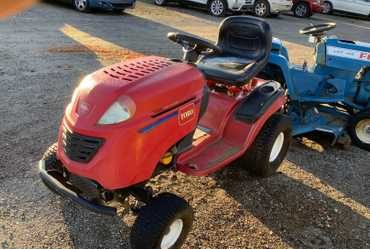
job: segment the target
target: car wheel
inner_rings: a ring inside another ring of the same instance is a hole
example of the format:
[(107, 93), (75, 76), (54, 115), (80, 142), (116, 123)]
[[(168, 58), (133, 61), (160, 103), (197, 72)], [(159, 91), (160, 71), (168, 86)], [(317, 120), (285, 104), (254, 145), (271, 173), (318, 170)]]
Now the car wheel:
[(155, 197), (147, 204), (139, 210), (139, 214), (133, 226), (130, 237), (131, 247), (133, 249), (180, 249), (191, 229), (193, 221), (193, 210), (185, 200), (171, 193), (162, 193)]
[(208, 4), (208, 10), (211, 15), (218, 17), (224, 16), (226, 14), (227, 8), (227, 4), (225, 0), (210, 0)]
[(331, 14), (333, 10), (333, 6), (331, 2), (327, 1), (325, 1), (323, 5), (323, 8), (322, 13), (327, 14)]
[(297, 17), (304, 18), (309, 16), (310, 14), (310, 10), (308, 5), (306, 4), (308, 3), (301, 2), (296, 5), (295, 6), (293, 10), (294, 15)]
[(240, 164), (251, 174), (260, 177), (267, 177), (273, 175), (277, 170), (286, 156), (291, 140), (291, 135), (292, 125), (289, 117), (283, 114), (274, 114), (266, 123), (251, 146), (240, 160)]
[(365, 150), (370, 151), (370, 110), (366, 110), (358, 113), (353, 116), (349, 122), (348, 131), (352, 141), (356, 146)]
[(88, 12), (89, 10), (89, 0), (75, 0), (73, 1), (75, 9), (81, 12)]
[(168, 0), (154, 0), (154, 4), (159, 6), (163, 6), (166, 5), (167, 1)]
[(265, 0), (257, 0), (254, 6), (254, 14), (259, 17), (266, 17), (270, 15), (270, 7), (269, 3)]

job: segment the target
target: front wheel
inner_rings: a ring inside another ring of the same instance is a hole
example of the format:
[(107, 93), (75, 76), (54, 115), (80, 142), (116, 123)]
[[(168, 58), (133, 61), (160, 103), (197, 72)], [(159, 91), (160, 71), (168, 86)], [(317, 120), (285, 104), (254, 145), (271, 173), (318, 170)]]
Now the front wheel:
[(353, 116), (349, 122), (348, 131), (351, 137), (352, 142), (357, 146), (365, 150), (370, 151), (370, 110), (366, 110), (358, 113)]
[(292, 125), (289, 117), (283, 114), (274, 114), (266, 123), (262, 129), (254, 142), (241, 159), (242, 166), (253, 175), (260, 177), (267, 177), (273, 175), (277, 170), (286, 156), (291, 140), (291, 135)]
[(75, 9), (81, 12), (88, 12), (89, 10), (89, 0), (75, 0), (73, 1)]
[(193, 210), (185, 200), (173, 194), (167, 193), (162, 193), (155, 197), (145, 206), (140, 209), (139, 214), (134, 224), (130, 238), (132, 249), (180, 249), (191, 229), (193, 221)]
[(211, 15), (218, 17), (224, 16), (226, 14), (227, 8), (227, 4), (225, 0), (210, 0), (208, 4), (208, 10)]
[(259, 17), (266, 17), (270, 15), (270, 6), (268, 2), (269, 1), (263, 0), (257, 0), (254, 6), (254, 14)]

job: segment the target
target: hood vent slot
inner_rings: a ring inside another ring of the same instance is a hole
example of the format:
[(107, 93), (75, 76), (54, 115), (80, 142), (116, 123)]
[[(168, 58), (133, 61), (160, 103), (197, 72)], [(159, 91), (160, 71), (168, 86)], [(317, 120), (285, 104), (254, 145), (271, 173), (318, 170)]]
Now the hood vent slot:
[(137, 80), (157, 71), (161, 69), (169, 66), (174, 63), (167, 59), (159, 57), (148, 57), (146, 58), (141, 58), (140, 60), (130, 61), (119, 63), (112, 66), (104, 69), (103, 72), (111, 77), (115, 79), (124, 80), (130, 82)]

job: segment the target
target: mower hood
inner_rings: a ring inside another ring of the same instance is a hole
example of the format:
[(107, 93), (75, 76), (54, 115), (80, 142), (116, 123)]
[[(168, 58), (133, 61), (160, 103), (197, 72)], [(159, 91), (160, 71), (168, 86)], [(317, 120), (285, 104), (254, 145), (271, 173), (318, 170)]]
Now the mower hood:
[(128, 97), (135, 105), (135, 118), (143, 118), (152, 115), (175, 103), (179, 103), (189, 97), (198, 95), (206, 82), (201, 73), (194, 67), (187, 64), (174, 62), (165, 58), (150, 56), (118, 63), (100, 70), (85, 77), (80, 84), (75, 90), (71, 101), (66, 110), (65, 117), (70, 125), (81, 132), (86, 131), (97, 126), (99, 120), (115, 101), (122, 97)]

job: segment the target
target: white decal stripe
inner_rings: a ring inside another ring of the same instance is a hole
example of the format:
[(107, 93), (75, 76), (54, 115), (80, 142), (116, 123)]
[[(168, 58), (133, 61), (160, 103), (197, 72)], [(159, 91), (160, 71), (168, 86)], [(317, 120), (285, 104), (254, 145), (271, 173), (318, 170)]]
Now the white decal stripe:
[(370, 62), (370, 52), (363, 51), (350, 49), (334, 47), (335, 46), (327, 46), (327, 55), (328, 55), (345, 58), (353, 59), (357, 60)]

